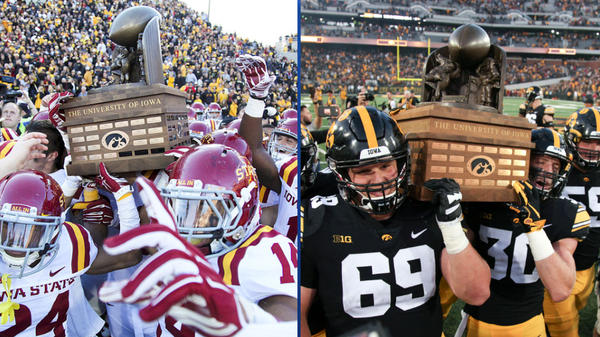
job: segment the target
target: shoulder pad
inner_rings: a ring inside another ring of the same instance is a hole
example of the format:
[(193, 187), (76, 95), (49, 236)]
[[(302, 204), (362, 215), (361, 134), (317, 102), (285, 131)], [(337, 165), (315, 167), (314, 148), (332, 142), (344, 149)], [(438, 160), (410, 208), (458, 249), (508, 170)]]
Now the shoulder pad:
[(547, 114), (554, 114), (555, 112), (555, 111), (554, 107), (550, 106), (545, 106), (545, 108), (544, 113)]
[(301, 202), (301, 224), (302, 238), (307, 237), (316, 232), (320, 227), (323, 222), (326, 210), (326, 207), (335, 206), (340, 202), (337, 195), (327, 196), (326, 197), (317, 195), (310, 199), (303, 199)]

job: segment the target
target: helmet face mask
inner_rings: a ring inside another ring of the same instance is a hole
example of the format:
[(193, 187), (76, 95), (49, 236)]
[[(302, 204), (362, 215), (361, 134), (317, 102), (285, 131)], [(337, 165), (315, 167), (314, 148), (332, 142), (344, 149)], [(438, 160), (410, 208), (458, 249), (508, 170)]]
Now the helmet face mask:
[(318, 169), (318, 149), (311, 134), (305, 126), (301, 123), (301, 157), (300, 155), (301, 163), (301, 193), (311, 187), (315, 182)]
[(181, 236), (198, 247), (209, 248), (210, 252), (204, 252), (208, 256), (221, 256), (238, 247), (258, 223), (260, 212), (258, 197), (258, 180), (248, 159), (233, 149), (221, 144), (204, 144), (189, 151), (179, 159), (171, 170), (169, 182), (162, 190), (161, 194), (172, 209)]
[[(327, 137), (327, 162), (336, 177), (340, 194), (347, 203), (369, 214), (387, 214), (398, 208), (406, 198), (410, 173), (410, 150), (408, 144), (396, 122), (392, 118), (373, 107), (357, 106), (345, 111), (330, 128)], [(396, 161), (394, 176), (385, 181), (363, 184), (352, 181), (349, 170), (392, 161)]]
[(297, 154), (297, 143), (298, 139), (297, 130), (297, 119), (292, 119), (284, 121), (284, 122), (272, 131), (268, 146), (268, 151), (271, 157), (276, 161), (284, 159)]
[(0, 244), (0, 257), (10, 268), (17, 270), (12, 278), (19, 278), (33, 274), (40, 271), (51, 263), (55, 257), (62, 226), (61, 215), (64, 208), (64, 201), (60, 187), (51, 177), (41, 172), (25, 170), (17, 172), (6, 177), (0, 181)]
[[(564, 139), (556, 132), (546, 128), (533, 130), (532, 135), (532, 141), (536, 146), (532, 151), (532, 155), (529, 172), (529, 181), (539, 190), (541, 199), (556, 198), (560, 195), (566, 183), (571, 166), (571, 156), (567, 154)], [(551, 167), (549, 172), (546, 168)]]
[(570, 116), (567, 120), (565, 128), (565, 140), (567, 147), (573, 158), (573, 163), (583, 170), (589, 173), (600, 172), (600, 151), (593, 150), (587, 146), (582, 146), (582, 141), (585, 145), (587, 143), (600, 142), (600, 130), (598, 129), (600, 120), (600, 112), (594, 108), (582, 108)]
[(221, 120), (222, 115), (221, 117), (222, 110), (219, 104), (217, 103), (210, 103), (206, 109), (207, 118), (209, 119), (216, 120)]

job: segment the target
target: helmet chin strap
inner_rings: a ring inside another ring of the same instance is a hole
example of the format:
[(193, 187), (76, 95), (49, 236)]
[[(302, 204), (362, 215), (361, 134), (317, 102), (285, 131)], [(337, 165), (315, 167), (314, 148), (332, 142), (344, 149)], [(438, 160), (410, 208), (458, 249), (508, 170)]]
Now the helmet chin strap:
[(392, 192), (392, 193), (378, 197), (372, 197), (370, 198), (365, 196), (361, 193), (359, 191), (360, 197), (361, 195), (360, 203), (361, 207), (366, 209), (369, 210), (374, 211), (373, 207), (372, 206), (373, 203), (382, 204), (384, 200), (389, 200), (390, 202), (395, 198), (396, 192), (396, 191)]
[(0, 250), (0, 255), (3, 261), (12, 269), (20, 269), (24, 267), (24, 264), (31, 266), (39, 260), (40, 256), (40, 252), (36, 251), (32, 253), (27, 255), (27, 261), (25, 261), (25, 257), (14, 257), (10, 255), (4, 250)]

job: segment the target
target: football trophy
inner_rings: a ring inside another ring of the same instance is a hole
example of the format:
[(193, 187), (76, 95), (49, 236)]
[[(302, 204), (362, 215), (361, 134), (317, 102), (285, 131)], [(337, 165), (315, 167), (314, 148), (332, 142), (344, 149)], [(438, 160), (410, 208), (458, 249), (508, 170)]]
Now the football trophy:
[(116, 45), (112, 53), (111, 67), (113, 78), (109, 85), (91, 90), (87, 96), (74, 98), (60, 107), (64, 113), (72, 161), (66, 168), (69, 175), (96, 175), (99, 171), (99, 163), (104, 162), (109, 172), (116, 173), (165, 168), (174, 161), (174, 156), (164, 156), (165, 152), (178, 146), (186, 146), (191, 144), (190, 140), (185, 93), (164, 84), (160, 38), (160, 24), (161, 16), (155, 9), (144, 6), (136, 6), (127, 9), (117, 15), (112, 25), (108, 36)]
[(408, 133), (407, 138), (411, 146), (412, 171), (409, 192), (411, 196), (420, 200), (430, 200), (432, 193), (422, 186), (428, 179), (452, 178), (460, 184), (464, 201), (517, 201), (517, 197), (512, 188), (512, 183), (517, 180), (524, 180), (528, 178), (530, 151), (532, 147), (531, 130), (535, 127), (522, 118), (502, 114), (502, 104), (506, 65), (506, 53), (501, 47), (490, 45), (490, 38), (483, 29), (473, 24), (467, 24), (456, 29), (450, 37), (448, 45), (433, 51), (428, 57), (424, 67), (422, 86), (422, 101), (416, 108), (393, 116), (404, 131)]

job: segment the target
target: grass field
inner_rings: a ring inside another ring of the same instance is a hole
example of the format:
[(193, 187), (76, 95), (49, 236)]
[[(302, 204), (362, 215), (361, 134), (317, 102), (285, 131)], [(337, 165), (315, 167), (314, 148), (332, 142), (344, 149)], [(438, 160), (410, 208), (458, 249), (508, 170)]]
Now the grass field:
[[(580, 313), (579, 335), (583, 337), (592, 336), (592, 333), (596, 318), (597, 306), (597, 300), (594, 291), (588, 301), (587, 305)], [(553, 106), (556, 110), (555, 115), (558, 118), (565, 118), (575, 111), (583, 107), (583, 103), (570, 101), (558, 100), (545, 100), (544, 104)], [(461, 319), (460, 312), (465, 304), (460, 300), (453, 306), (449, 315), (444, 324), (444, 333), (446, 337), (453, 337)], [(519, 105), (525, 100), (522, 98), (504, 97), (504, 113), (514, 116), (518, 115)], [(301, 95), (301, 104), (307, 105), (314, 116), (314, 108), (308, 95)], [(320, 144), (319, 149), (322, 168), (325, 164), (324, 153), (324, 144)], [(388, 99), (383, 96), (376, 96), (376, 104), (379, 106)], [(330, 127), (328, 121), (324, 119), (322, 129)], [(394, 99), (399, 100), (399, 95)]]

